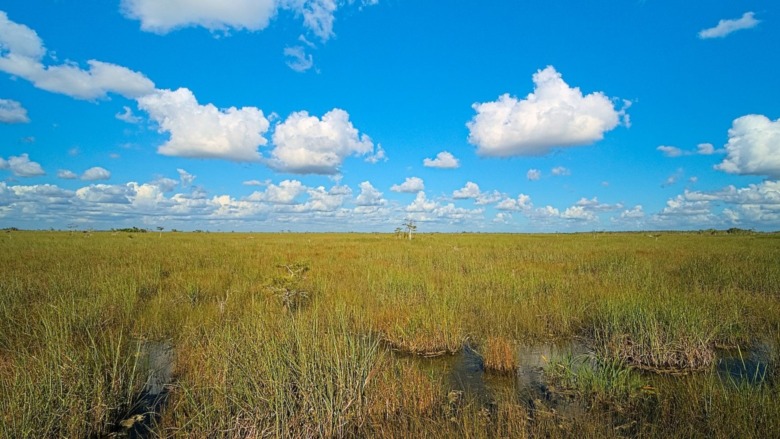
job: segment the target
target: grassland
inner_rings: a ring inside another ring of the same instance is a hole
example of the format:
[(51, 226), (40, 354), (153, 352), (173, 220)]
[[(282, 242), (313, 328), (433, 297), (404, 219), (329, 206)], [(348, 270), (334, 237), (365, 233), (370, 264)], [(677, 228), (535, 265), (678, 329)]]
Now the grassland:
[[(702, 234), (452, 235), (422, 234), (409, 241), (387, 234), (72, 233), (15, 231), (0, 234), (0, 437), (103, 437), (127, 433), (117, 425), (131, 413), (148, 377), (143, 347), (150, 339), (175, 346), (174, 378), (152, 436), (249, 438), (259, 437), (780, 437), (780, 380), (777, 373), (780, 320), (780, 234)], [(595, 354), (597, 367), (577, 368), (573, 358), (552, 361), (545, 374), (553, 389), (579, 405), (579, 410), (567, 412), (524, 400), (512, 379), (491, 389), (490, 402), (455, 390), (446, 369), (420, 367), (418, 357), (456, 354), (468, 343), (483, 359), (487, 376), (510, 377), (518, 368), (518, 346), (573, 341), (587, 345)], [(746, 350), (758, 342), (772, 347), (767, 379), (757, 383), (723, 381), (713, 369), (719, 347)]]

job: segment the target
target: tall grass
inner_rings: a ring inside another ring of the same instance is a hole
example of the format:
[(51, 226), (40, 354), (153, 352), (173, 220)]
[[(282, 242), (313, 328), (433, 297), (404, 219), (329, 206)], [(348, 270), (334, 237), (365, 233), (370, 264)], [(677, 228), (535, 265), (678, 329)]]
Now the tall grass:
[[(427, 436), (434, 437), (617, 436), (633, 434), (654, 437), (710, 435), (728, 437), (742, 431), (757, 437), (780, 435), (777, 379), (757, 387), (729, 388), (707, 375), (717, 346), (749, 346), (755, 339), (780, 341), (780, 235), (764, 235), (634, 234), (524, 235), (417, 235), (411, 242), (380, 234), (164, 234), (12, 232), (0, 239), (0, 437), (100, 436), (114, 431), (143, 387), (147, 374), (140, 347), (144, 340), (164, 340), (175, 347), (175, 374), (157, 433), (177, 437), (370, 437)], [(467, 396), (453, 407), (447, 375), (418, 368), (415, 356), (452, 355), (468, 344), (479, 351), (489, 372), (510, 376), (521, 366), (515, 353), (518, 346), (567, 340), (578, 338), (596, 350), (613, 375), (576, 376), (570, 384), (587, 401), (605, 401), (572, 418), (527, 407), (516, 389), (495, 388), (491, 407)], [(683, 373), (704, 369), (688, 378), (657, 382), (654, 374), (640, 380), (658, 391), (651, 404), (627, 405), (636, 389), (637, 369)], [(305, 267), (305, 275), (288, 279), (289, 267)]]

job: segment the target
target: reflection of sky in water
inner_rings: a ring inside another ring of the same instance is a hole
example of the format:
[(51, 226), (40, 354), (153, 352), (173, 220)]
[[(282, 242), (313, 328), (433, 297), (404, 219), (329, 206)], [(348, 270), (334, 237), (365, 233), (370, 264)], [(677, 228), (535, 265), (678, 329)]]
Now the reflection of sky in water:
[(769, 342), (759, 342), (750, 351), (742, 351), (738, 349), (725, 351), (721, 352), (717, 364), (717, 374), (723, 382), (730, 382), (736, 384), (748, 383), (749, 384), (757, 384), (762, 382), (767, 378), (770, 371), (769, 365), (774, 347)]

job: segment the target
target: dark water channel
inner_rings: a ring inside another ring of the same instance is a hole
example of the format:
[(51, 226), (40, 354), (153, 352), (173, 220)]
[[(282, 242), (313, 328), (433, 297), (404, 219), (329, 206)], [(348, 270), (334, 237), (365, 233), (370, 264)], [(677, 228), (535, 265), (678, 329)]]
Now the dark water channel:
[(133, 438), (143, 438), (152, 437), (155, 429), (161, 418), (161, 413), (167, 399), (169, 388), (173, 381), (175, 350), (170, 342), (148, 341), (141, 346), (140, 359), (140, 364), (147, 372), (147, 378), (143, 389), (136, 397), (134, 402), (126, 416), (116, 425), (114, 436)]

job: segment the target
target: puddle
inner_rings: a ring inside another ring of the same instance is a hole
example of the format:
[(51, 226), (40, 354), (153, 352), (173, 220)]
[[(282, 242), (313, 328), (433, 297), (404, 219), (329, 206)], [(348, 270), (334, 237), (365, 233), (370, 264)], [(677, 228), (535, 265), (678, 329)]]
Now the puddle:
[(772, 355), (775, 350), (775, 346), (772, 343), (765, 341), (755, 343), (749, 350), (732, 349), (719, 351), (716, 369), (717, 374), (721, 381), (725, 383), (732, 383), (736, 385), (745, 384), (754, 385), (764, 383), (770, 376), (770, 366), (772, 359)]
[(144, 343), (141, 348), (141, 364), (147, 368), (148, 373), (146, 382), (142, 391), (136, 398), (131, 410), (117, 426), (117, 434), (123, 437), (136, 438), (152, 437), (155, 426), (160, 422), (161, 412), (168, 395), (168, 386), (173, 382), (173, 371), (175, 351), (171, 343), (150, 341)]
[(578, 369), (584, 367), (593, 367), (595, 358), (592, 352), (582, 343), (573, 341), (563, 344), (545, 344), (526, 346), (521, 346), (518, 350), (518, 367), (516, 375), (517, 390), (519, 399), (531, 410), (546, 410), (553, 411), (568, 417), (573, 417), (584, 411), (584, 407), (572, 398), (558, 393), (550, 387), (544, 376), (544, 370), (551, 361), (563, 359), (568, 357), (584, 359), (587, 361), (577, 361), (572, 364)]

